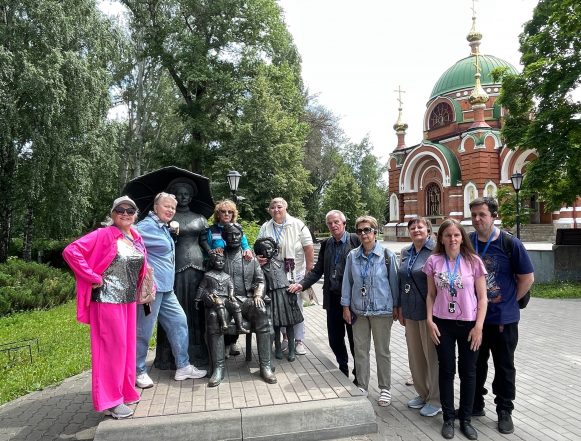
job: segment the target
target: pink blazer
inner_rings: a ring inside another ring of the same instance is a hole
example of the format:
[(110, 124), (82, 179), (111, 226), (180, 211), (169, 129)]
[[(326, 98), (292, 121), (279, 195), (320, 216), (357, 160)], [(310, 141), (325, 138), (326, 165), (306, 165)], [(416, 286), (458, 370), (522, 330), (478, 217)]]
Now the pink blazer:
[[(117, 241), (124, 235), (116, 226), (103, 227), (83, 236), (70, 244), (63, 250), (63, 257), (75, 274), (77, 297), (77, 320), (82, 323), (90, 324), (89, 311), (91, 300), (92, 285), (102, 283), (102, 274), (109, 266), (117, 254)], [(132, 227), (131, 232), (137, 245), (145, 255), (145, 261), (139, 275), (138, 285), (140, 285), (146, 273), (147, 265), (147, 256), (141, 235)]]

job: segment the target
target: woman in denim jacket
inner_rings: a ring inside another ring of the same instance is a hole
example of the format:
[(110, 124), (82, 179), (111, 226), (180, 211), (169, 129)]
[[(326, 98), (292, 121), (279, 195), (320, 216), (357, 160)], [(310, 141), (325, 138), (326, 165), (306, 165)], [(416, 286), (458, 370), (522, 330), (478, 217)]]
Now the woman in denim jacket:
[(378, 381), (380, 393), (377, 403), (381, 406), (388, 406), (391, 402), (391, 366), (390, 341), (391, 327), (393, 323), (393, 299), (398, 289), (397, 261), (394, 253), (384, 248), (377, 240), (378, 223), (376, 219), (370, 216), (362, 216), (355, 221), (356, 231), (362, 244), (350, 252), (347, 258), (343, 280), (341, 302), (344, 320), (353, 327), (355, 357), (355, 366), (360, 390), (366, 395), (370, 376), (370, 362), (369, 355), (372, 335), (376, 356)]

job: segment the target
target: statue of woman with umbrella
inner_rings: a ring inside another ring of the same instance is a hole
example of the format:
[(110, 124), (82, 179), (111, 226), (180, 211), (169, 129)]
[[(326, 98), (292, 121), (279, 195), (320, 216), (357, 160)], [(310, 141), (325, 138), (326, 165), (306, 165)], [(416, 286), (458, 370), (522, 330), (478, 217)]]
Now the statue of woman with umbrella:
[[(208, 252), (207, 233), (208, 225), (206, 217), (212, 213), (214, 204), (211, 195), (207, 178), (176, 167), (166, 167), (129, 181), (124, 190), (134, 197), (142, 213), (146, 213), (157, 191), (166, 191), (176, 196), (177, 202), (176, 214), (173, 220), (179, 222), (179, 233), (176, 237), (176, 274), (174, 291), (187, 317), (189, 332), (189, 355), (191, 362), (197, 365), (206, 365), (208, 361), (208, 354), (204, 336), (205, 328), (205, 317), (203, 309), (197, 310), (194, 301), (198, 286), (204, 275), (204, 252)], [(159, 369), (175, 369), (173, 355), (164, 328), (157, 326), (157, 345), (154, 366)]]

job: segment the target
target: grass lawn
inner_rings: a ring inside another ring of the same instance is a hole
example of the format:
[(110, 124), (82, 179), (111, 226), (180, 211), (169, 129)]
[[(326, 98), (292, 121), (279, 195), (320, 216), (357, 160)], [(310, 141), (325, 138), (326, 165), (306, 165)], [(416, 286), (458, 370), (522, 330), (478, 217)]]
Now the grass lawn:
[(0, 344), (24, 339), (39, 338), (39, 353), (33, 348), (33, 363), (29, 362), (28, 349), (10, 353), (0, 352), (0, 405), (32, 391), (40, 390), (49, 385), (54, 384), (90, 368), (90, 357), (89, 326), (80, 324), (76, 320), (76, 301), (71, 301), (66, 304), (47, 310), (33, 311), (13, 314), (9, 316), (0, 318)]
[(581, 282), (552, 282), (550, 283), (534, 284), (531, 291), (531, 297), (554, 299), (552, 298), (565, 298), (563, 299), (581, 298)]

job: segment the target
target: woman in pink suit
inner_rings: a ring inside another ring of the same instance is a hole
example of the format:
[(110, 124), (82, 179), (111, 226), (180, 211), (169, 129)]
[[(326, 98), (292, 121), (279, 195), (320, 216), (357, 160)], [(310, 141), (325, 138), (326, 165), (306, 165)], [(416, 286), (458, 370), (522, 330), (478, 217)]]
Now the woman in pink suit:
[(136, 356), (136, 299), (137, 291), (146, 273), (146, 252), (141, 236), (132, 226), (137, 216), (137, 205), (127, 195), (114, 200), (111, 211), (112, 225), (98, 229), (80, 238), (67, 246), (63, 252), (63, 256), (75, 274), (77, 294), (77, 320), (90, 325), (90, 330), (92, 361), (92, 396), (95, 409), (117, 419), (130, 417), (134, 412), (127, 405), (139, 401), (140, 397), (135, 388)]

